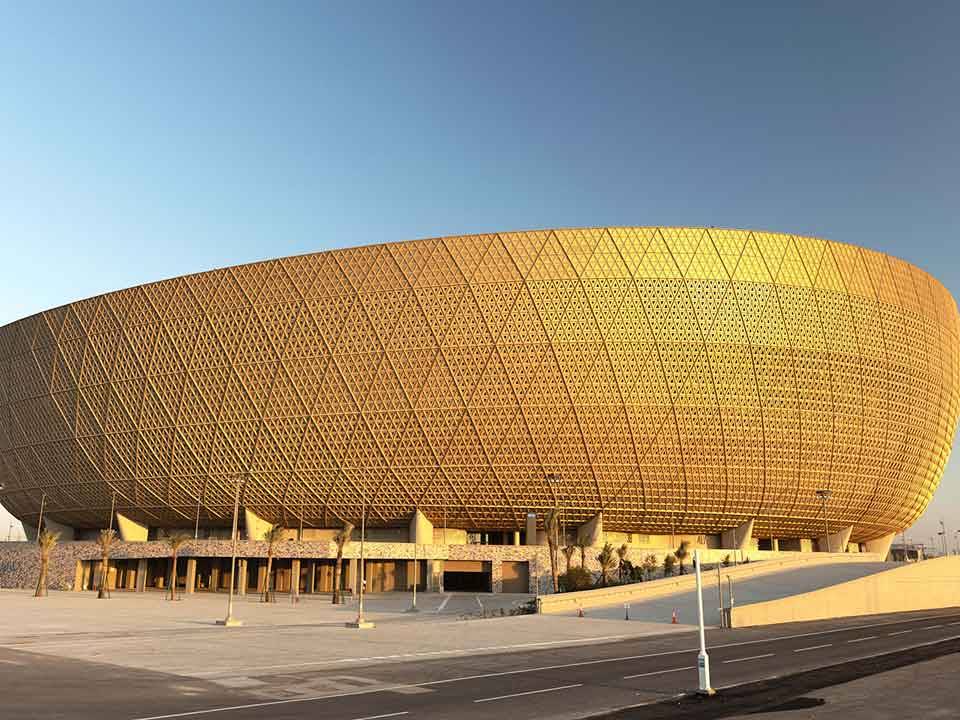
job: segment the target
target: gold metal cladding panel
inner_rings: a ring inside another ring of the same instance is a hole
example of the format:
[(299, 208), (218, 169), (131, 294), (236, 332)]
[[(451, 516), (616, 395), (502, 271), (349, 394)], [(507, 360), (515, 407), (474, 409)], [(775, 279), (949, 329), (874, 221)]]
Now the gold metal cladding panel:
[(477, 529), (521, 529), (527, 512), (562, 506), (568, 523), (582, 522), (603, 509), (606, 528), (644, 532), (716, 532), (755, 517), (757, 536), (816, 536), (824, 526), (814, 490), (831, 488), (830, 524), (854, 526), (855, 541), (907, 527), (925, 510), (945, 467), (957, 423), (960, 370), (957, 306), (947, 291), (926, 273), (896, 258), (861, 248), (807, 237), (746, 231), (678, 228), (598, 228), (442, 238), (348, 249), (223, 269), (137, 287), (55, 308), (0, 329), (0, 498), (18, 517), (35, 523), (44, 491), (49, 516), (76, 527), (104, 526), (115, 491), (118, 511), (150, 525), (192, 526), (199, 509), (201, 524), (229, 525), (234, 477), (248, 475), (242, 503), (271, 521), (329, 527), (346, 518), (358, 521), (365, 502), (374, 523), (400, 523), (418, 506), (435, 524)]

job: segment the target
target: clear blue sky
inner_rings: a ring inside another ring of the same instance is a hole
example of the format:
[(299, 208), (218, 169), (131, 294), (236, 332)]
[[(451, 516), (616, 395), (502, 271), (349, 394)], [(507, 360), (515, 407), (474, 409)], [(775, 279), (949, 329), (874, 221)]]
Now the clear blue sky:
[[(0, 10), (0, 324), (80, 297), (216, 266), (347, 245), (448, 234), (569, 225), (676, 224), (752, 227), (820, 235), (889, 251), (926, 268), (960, 296), (957, 242), (960, 228), (960, 92), (960, 4), (947, 2), (739, 3), (413, 3), (386, 2), (340, 3), (6, 3)], [(927, 542), (939, 517), (960, 529), (960, 461), (953, 461), (934, 504), (914, 536)]]

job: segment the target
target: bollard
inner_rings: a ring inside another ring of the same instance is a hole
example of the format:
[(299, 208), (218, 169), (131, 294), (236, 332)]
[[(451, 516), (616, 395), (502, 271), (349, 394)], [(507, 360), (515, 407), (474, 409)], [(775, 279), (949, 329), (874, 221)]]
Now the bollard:
[(630, 620), (629, 613), (629, 603), (624, 603), (625, 616), (624, 620), (628, 621)]
[(672, 619), (671, 624), (678, 624), (678, 610), (677, 608), (673, 608), (672, 615)]
[(578, 609), (578, 617), (583, 618), (584, 616), (584, 614), (582, 606), (579, 606)]

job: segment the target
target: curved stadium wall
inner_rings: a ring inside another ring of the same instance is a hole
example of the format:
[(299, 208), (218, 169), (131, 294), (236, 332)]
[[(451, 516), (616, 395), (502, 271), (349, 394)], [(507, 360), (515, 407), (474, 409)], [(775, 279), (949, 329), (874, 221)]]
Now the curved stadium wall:
[(230, 526), (235, 479), (245, 477), (242, 504), (270, 522), (329, 528), (367, 512), (371, 525), (404, 525), (417, 507), (437, 525), (476, 530), (520, 530), (528, 513), (562, 506), (567, 522), (584, 522), (602, 510), (605, 529), (647, 533), (716, 533), (755, 517), (755, 536), (811, 537), (824, 527), (816, 489), (830, 488), (830, 524), (852, 527), (855, 542), (907, 527), (923, 512), (940, 480), (956, 429), (960, 372), (957, 304), (930, 275), (897, 258), (850, 245), (793, 235), (734, 230), (648, 227), (556, 230), (440, 238), (344, 249), (221, 269), (122, 290), (40, 313), (0, 328), (0, 501), (26, 523), (36, 523), (42, 500), (51, 518), (79, 529), (105, 526), (115, 494), (117, 511), (147, 526), (192, 527), (198, 511), (203, 526)]

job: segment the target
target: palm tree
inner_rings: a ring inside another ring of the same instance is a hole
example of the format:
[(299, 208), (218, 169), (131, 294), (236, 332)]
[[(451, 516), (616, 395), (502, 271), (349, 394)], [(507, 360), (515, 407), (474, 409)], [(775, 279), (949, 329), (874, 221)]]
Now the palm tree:
[(616, 552), (619, 559), (618, 572), (620, 581), (624, 582), (624, 576), (627, 565), (626, 557), (629, 550), (628, 545), (625, 543), (617, 548)]
[(675, 555), (671, 553), (667, 553), (664, 558), (663, 564), (664, 572), (664, 577), (672, 576), (674, 567), (676, 563), (676, 559)]
[(684, 561), (689, 555), (689, 542), (683, 539), (674, 554), (679, 562), (680, 575), (685, 574), (684, 565)]
[(171, 551), (170, 576), (170, 581), (169, 585), (170, 593), (170, 600), (176, 600), (177, 563), (178, 559), (178, 552), (180, 548), (189, 538), (186, 534), (176, 533), (167, 537), (166, 541)]
[(114, 530), (110, 529), (103, 529), (100, 533), (96, 541), (101, 551), (100, 578), (98, 594), (98, 599), (102, 599), (109, 598), (108, 580), (110, 551), (116, 539), (116, 534)]
[(565, 557), (566, 565), (566, 573), (569, 574), (571, 569), (571, 565), (572, 557), (576, 550), (576, 547), (570, 544), (563, 546), (562, 551)]
[(348, 521), (344, 521), (343, 528), (334, 535), (333, 539), (337, 547), (337, 553), (334, 573), (333, 604), (340, 604), (342, 601), (340, 587), (342, 571), (342, 561), (344, 548), (350, 541), (352, 533), (355, 528), (353, 524)]
[(59, 538), (59, 534), (51, 532), (47, 530), (43, 530), (39, 536), (38, 542), (40, 550), (40, 570), (35, 593), (35, 597), (47, 597), (47, 578), (49, 562), (52, 552)]
[(553, 593), (559, 592), (559, 586), (557, 560), (558, 533), (559, 527), (559, 511), (555, 507), (547, 511), (544, 521), (550, 557), (551, 572), (553, 583)]
[(590, 545), (586, 538), (581, 537), (577, 539), (576, 546), (579, 549), (581, 562), (581, 567), (585, 568), (585, 563), (586, 551), (590, 546)]
[(605, 587), (608, 583), (609, 577), (616, 565), (616, 554), (611, 543), (607, 542), (603, 547), (601, 551), (596, 557), (600, 567), (601, 583)]
[(644, 558), (642, 566), (643, 572), (647, 579), (650, 579), (656, 570), (658, 564), (657, 559), (655, 554), (649, 554)]
[(284, 532), (283, 528), (279, 526), (275, 526), (264, 532), (264, 541), (268, 543), (267, 566), (266, 570), (265, 589), (262, 600), (262, 602), (271, 602), (272, 598), (272, 590), (271, 577), (273, 557), (276, 543), (281, 540)]

